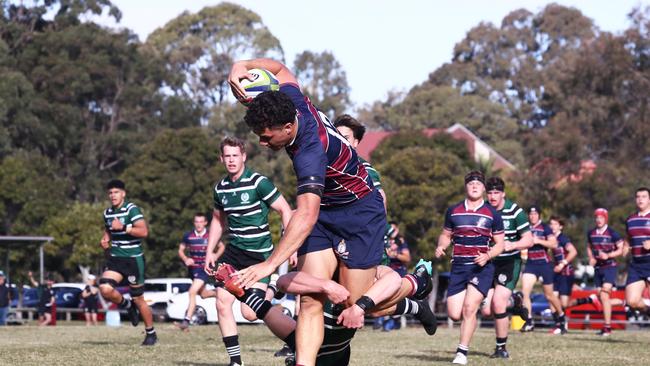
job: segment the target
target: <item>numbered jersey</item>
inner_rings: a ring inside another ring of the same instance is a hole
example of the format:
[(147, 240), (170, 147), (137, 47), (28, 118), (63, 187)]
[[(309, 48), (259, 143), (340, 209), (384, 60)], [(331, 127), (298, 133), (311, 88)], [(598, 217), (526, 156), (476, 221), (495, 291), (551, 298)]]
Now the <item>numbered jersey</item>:
[(296, 84), (287, 83), (280, 86), (280, 91), (290, 97), (297, 111), (297, 133), (295, 139), (287, 146), (286, 150), (293, 162), (294, 170), (296, 174), (298, 193), (306, 186), (322, 186), (324, 191), (321, 201), (321, 206), (342, 206), (356, 201), (364, 197), (373, 191), (373, 183), (366, 169), (359, 159), (355, 150), (349, 143), (336, 129), (324, 114), (320, 113), (302, 93)]
[(142, 212), (135, 204), (125, 201), (122, 206), (117, 208), (112, 207), (104, 210), (104, 221), (105, 227), (110, 236), (111, 240), (110, 255), (117, 257), (135, 257), (142, 256), (142, 243), (141, 239), (129, 234), (125, 230), (112, 230), (112, 224), (113, 220), (118, 219), (123, 226), (132, 225), (136, 222), (144, 219)]
[(268, 222), (269, 207), (282, 195), (268, 178), (246, 168), (239, 179), (233, 182), (228, 176), (214, 186), (214, 203), (215, 209), (222, 210), (226, 216), (229, 238), (229, 244), (248, 251), (264, 253), (272, 251), (273, 247)]

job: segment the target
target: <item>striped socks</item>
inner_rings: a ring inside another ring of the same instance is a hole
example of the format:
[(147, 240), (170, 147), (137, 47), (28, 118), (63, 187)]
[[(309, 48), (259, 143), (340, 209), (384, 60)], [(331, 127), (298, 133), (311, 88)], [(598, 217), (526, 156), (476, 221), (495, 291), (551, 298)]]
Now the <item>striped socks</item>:
[(233, 336), (223, 337), (223, 341), (228, 354), (232, 363), (242, 364), (241, 357), (241, 353), (240, 346), (238, 340), (238, 334)]
[(469, 347), (461, 344), (458, 344), (457, 348), (456, 353), (460, 353), (466, 356), (467, 356)]
[(419, 306), (417, 302), (407, 298), (404, 298), (396, 304), (396, 309), (393, 315), (401, 315), (406, 314), (417, 315), (419, 311)]

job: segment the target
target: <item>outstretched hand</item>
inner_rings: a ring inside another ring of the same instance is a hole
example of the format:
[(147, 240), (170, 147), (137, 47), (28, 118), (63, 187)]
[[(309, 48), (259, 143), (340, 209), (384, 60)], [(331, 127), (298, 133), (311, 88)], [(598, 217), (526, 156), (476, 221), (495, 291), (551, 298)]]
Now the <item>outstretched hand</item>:
[(275, 269), (272, 265), (266, 262), (262, 262), (246, 268), (236, 272), (231, 275), (231, 277), (239, 276), (235, 284), (245, 289), (251, 288), (255, 283), (268, 276), (272, 274)]

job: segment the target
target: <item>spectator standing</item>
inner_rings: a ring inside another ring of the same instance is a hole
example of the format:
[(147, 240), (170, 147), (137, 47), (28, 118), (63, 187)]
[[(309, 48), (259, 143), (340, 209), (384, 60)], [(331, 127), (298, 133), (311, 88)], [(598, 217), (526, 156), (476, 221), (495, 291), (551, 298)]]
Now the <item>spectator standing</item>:
[(38, 296), (39, 300), (37, 308), (39, 319), (39, 326), (44, 326), (49, 325), (52, 321), (52, 307), (55, 301), (54, 294), (51, 286), (55, 283), (50, 275), (46, 275), (46, 284), (41, 284), (34, 280), (31, 270), (28, 274), (29, 279), (32, 285), (38, 289)]
[(96, 276), (90, 274), (86, 282), (86, 286), (80, 295), (83, 301), (85, 321), (86, 321), (86, 326), (97, 325), (97, 319), (99, 296), (99, 291), (96, 285)]
[(9, 286), (6, 282), (6, 278), (4, 272), (0, 270), (0, 326), (6, 325), (6, 319), (9, 309), (11, 295), (11, 291)]

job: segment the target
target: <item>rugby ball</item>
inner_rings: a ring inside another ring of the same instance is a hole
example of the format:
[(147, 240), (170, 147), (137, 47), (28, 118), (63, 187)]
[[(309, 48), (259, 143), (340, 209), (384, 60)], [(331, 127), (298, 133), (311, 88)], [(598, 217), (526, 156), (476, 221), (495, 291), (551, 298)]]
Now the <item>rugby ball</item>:
[(270, 71), (263, 69), (252, 69), (248, 71), (253, 77), (253, 81), (246, 78), (240, 80), (240, 84), (246, 93), (246, 99), (241, 102), (248, 105), (256, 96), (266, 91), (279, 91), (279, 81)]

